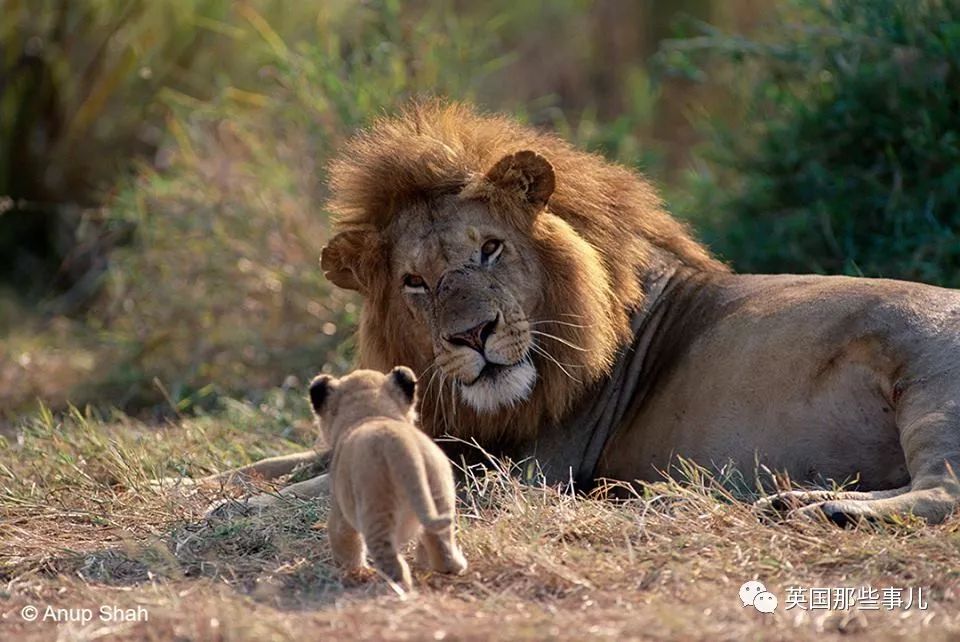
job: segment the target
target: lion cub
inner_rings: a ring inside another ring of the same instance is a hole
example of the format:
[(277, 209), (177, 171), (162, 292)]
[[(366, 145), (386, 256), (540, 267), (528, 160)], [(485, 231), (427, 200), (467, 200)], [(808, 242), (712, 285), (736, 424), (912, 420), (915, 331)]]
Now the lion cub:
[(397, 367), (386, 375), (375, 371), (359, 370), (339, 379), (326, 375), (317, 376), (310, 384), (309, 393), (311, 404), (333, 453), (330, 471), (331, 505), (327, 528), (334, 561), (348, 573), (364, 568), (366, 547), (375, 567), (406, 588), (412, 587), (409, 568), (399, 553), (403, 546), (419, 535), (418, 559), (438, 572), (460, 574), (466, 570), (467, 562), (454, 540), (455, 488), (451, 464), (439, 447), (414, 425), (416, 382), (413, 372), (407, 367)]

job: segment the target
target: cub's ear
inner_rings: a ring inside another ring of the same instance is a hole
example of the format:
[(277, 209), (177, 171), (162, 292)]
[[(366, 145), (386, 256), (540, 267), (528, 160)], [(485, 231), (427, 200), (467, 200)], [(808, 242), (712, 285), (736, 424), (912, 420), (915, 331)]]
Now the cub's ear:
[(342, 232), (333, 237), (323, 249), (321, 256), (321, 267), (327, 279), (339, 287), (365, 293), (369, 291), (376, 270), (381, 269), (384, 263), (382, 239), (375, 229), (359, 228)]
[(332, 376), (324, 374), (315, 377), (311, 382), (309, 388), (309, 395), (312, 408), (315, 414), (319, 416), (322, 412), (324, 405), (332, 391), (336, 386), (336, 381)]
[(412, 404), (414, 400), (416, 388), (416, 378), (413, 372), (410, 368), (403, 366), (397, 366), (389, 374), (391, 380), (400, 390), (407, 401)]
[(556, 180), (553, 167), (547, 159), (532, 150), (525, 150), (502, 157), (486, 174), (486, 180), (505, 191), (515, 193), (538, 210), (545, 207), (555, 188)]

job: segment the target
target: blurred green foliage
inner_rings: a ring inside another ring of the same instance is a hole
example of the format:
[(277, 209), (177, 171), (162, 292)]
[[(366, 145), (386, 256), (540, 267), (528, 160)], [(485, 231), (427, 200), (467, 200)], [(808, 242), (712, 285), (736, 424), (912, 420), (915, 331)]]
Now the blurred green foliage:
[[(31, 76), (5, 85), (0, 95), (2, 129), (45, 144), (28, 148), (6, 145), (0, 194), (15, 197), (21, 209), (48, 202), (64, 247), (55, 260), (77, 268), (57, 297), (43, 301), (41, 322), (28, 330), (30, 298), (19, 305), (0, 295), (0, 331), (11, 328), (10, 341), (0, 343), (0, 406), (20, 407), (38, 397), (52, 402), (92, 400), (129, 409), (157, 407), (183, 412), (212, 407), (225, 395), (245, 394), (255, 399), (286, 380), (287, 387), (321, 369), (347, 369), (358, 302), (325, 282), (316, 262), (329, 231), (322, 207), (325, 164), (342, 140), (369, 120), (416, 95), (445, 95), (508, 111), (630, 164), (650, 162), (657, 156), (639, 142), (655, 118), (656, 97), (639, 54), (655, 48), (647, 39), (630, 37), (615, 46), (605, 37), (624, 13), (584, 0), (526, 3), (497, 0), (481, 5), (383, 0), (312, 3), (213, 0), (67, 3), (2, 0), (4, 33), (17, 36), (0, 41), (0, 52), (9, 63), (3, 78), (17, 79), (25, 57), (49, 76), (49, 82)], [(0, 225), (9, 247), (23, 247), (24, 235), (5, 214)], [(35, 92), (45, 92), (50, 112), (38, 112), (30, 107)], [(16, 285), (36, 264), (20, 260)], [(683, 6), (704, 10), (707, 0), (684, 0)], [(621, 63), (608, 69), (608, 58), (619, 46)], [(638, 20), (652, 8), (633, 7), (629, 14)]]
[(700, 151), (702, 161), (683, 194), (674, 198), (678, 210), (694, 219), (712, 246), (742, 271), (809, 271), (912, 279), (960, 287), (960, 3), (955, 0), (804, 0), (790, 4), (768, 28), (756, 30), (754, 37), (728, 35), (707, 26), (699, 37), (669, 42), (659, 57), (671, 70), (701, 81), (727, 83), (744, 108), (737, 118), (712, 119), (711, 142)]
[[(324, 166), (346, 135), (414, 95), (445, 95), (515, 115), (657, 177), (681, 215), (691, 219), (715, 248), (742, 270), (846, 272), (897, 276), (958, 285), (960, 212), (958, 146), (958, 5), (957, 1), (792, 2), (759, 31), (754, 27), (769, 4), (752, 0), (623, 3), (616, 0), (441, 2), (387, 0), (306, 2), (278, 0), (93, 0), (86, 2), (0, 0), (0, 212), (0, 270), (19, 295), (0, 297), (0, 421), (41, 399), (186, 413), (222, 406), (232, 394), (267, 403), (277, 387), (294, 390), (318, 369), (348, 369), (358, 300), (326, 283), (316, 263), (329, 231), (323, 204)], [(694, 17), (656, 58), (671, 74), (652, 80), (647, 59), (683, 12)], [(690, 122), (706, 122), (706, 144), (693, 149), (694, 172), (676, 179), (699, 135)], [(39, 264), (51, 256), (60, 289), (50, 290), (51, 272)], [(21, 295), (32, 287), (43, 299)]]
[(469, 96), (481, 74), (464, 72), (483, 68), (489, 32), (458, 24), (455, 12), (431, 9), (408, 19), (398, 3), (387, 1), (341, 8), (342, 13), (319, 14), (308, 39), (286, 40), (253, 7), (244, 8), (250, 26), (270, 51), (259, 73), (264, 80), (256, 92), (230, 87), (210, 101), (172, 105), (167, 168), (159, 173), (144, 167), (137, 180), (121, 189), (108, 211), (108, 226), (131, 225), (137, 230), (134, 243), (113, 251), (106, 295), (90, 314), (89, 325), (100, 325), (111, 342), (121, 347), (118, 362), (100, 385), (124, 391), (123, 405), (141, 405), (157, 395), (156, 385), (144, 372), (166, 383), (172, 402), (182, 410), (220, 392), (262, 390), (278, 384), (289, 372), (305, 377), (323, 368), (342, 370), (349, 364), (349, 333), (356, 320), (357, 306), (350, 297), (327, 284), (316, 262), (327, 237), (327, 221), (322, 211), (323, 165), (340, 140), (383, 109), (419, 92)]
[(96, 207), (130, 166), (130, 157), (151, 155), (162, 142), (168, 101), (185, 94), (200, 98), (213, 96), (226, 82), (248, 82), (257, 65), (257, 49), (251, 46), (243, 62), (225, 54), (226, 44), (242, 34), (229, 20), (233, 14), (230, 0), (179, 0), (172, 2), (101, 0), (66, 2), (55, 0), (0, 0), (0, 192), (3, 223), (0, 227), (0, 280), (27, 294), (46, 294), (52, 286), (62, 291), (76, 283), (119, 238), (88, 235), (79, 245), (75, 233), (86, 208)]

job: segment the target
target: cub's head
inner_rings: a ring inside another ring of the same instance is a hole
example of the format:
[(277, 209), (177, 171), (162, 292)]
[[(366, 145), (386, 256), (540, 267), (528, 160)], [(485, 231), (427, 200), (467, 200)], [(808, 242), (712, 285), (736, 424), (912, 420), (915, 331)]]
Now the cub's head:
[(386, 374), (370, 370), (358, 370), (338, 379), (326, 374), (315, 377), (308, 388), (311, 407), (331, 445), (343, 427), (354, 425), (369, 417), (387, 417), (411, 422), (415, 421), (416, 379), (413, 372), (408, 367), (398, 366)]

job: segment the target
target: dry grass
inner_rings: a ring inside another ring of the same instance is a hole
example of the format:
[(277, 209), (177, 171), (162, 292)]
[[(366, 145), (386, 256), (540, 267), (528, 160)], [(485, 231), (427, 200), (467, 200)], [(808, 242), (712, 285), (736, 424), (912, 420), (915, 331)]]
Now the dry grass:
[[(465, 577), (452, 578), (416, 573), (417, 593), (402, 596), (381, 582), (344, 586), (331, 566), (325, 534), (314, 525), (326, 515), (326, 503), (291, 501), (266, 514), (210, 522), (202, 519), (203, 509), (226, 493), (221, 489), (159, 489), (150, 481), (170, 475), (195, 475), (298, 447), (311, 439), (307, 423), (290, 430), (291, 417), (304, 416), (303, 401), (290, 394), (256, 408), (236, 403), (217, 416), (183, 420), (164, 427), (147, 426), (122, 417), (93, 419), (76, 412), (60, 418), (43, 411), (0, 448), (0, 578), (0, 640), (121, 640), (444, 639), (809, 639), (829, 637), (956, 639), (960, 631), (960, 518), (934, 528), (915, 523), (847, 531), (816, 523), (762, 523), (747, 503), (737, 502), (712, 479), (697, 476), (691, 483), (663, 482), (624, 502), (577, 498), (552, 490), (521, 485), (501, 470), (472, 473), (463, 497), (461, 540), (472, 567)], [(887, 612), (783, 611), (787, 586), (825, 586), (924, 587), (930, 608)], [(741, 582), (760, 577), (782, 600), (774, 616), (742, 608), (736, 595)], [(93, 622), (60, 624), (22, 621), (20, 610), (27, 605), (94, 609)], [(109, 623), (98, 620), (97, 609), (103, 604), (147, 609), (148, 622)]]

